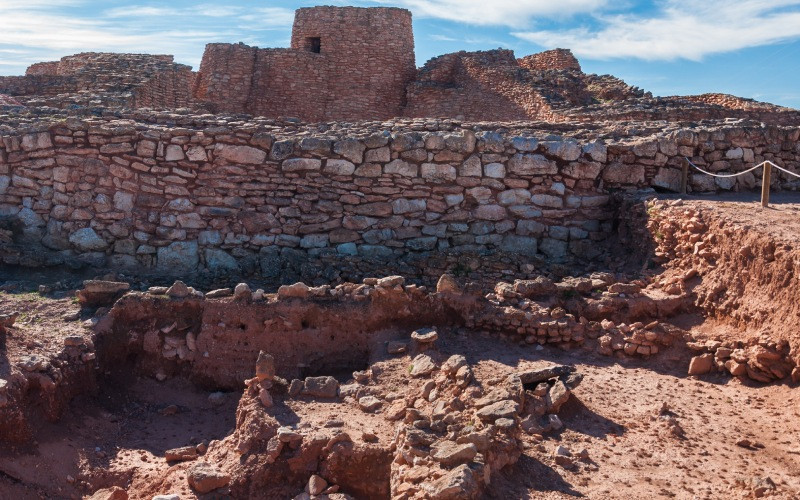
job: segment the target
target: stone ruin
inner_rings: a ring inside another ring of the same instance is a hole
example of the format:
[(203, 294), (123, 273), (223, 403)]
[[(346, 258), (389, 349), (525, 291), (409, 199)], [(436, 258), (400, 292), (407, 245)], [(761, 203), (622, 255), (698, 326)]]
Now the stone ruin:
[[(0, 78), (0, 402), (0, 458), (0, 496), (112, 499), (253, 498), (369, 498), (422, 499), (512, 498), (583, 491), (592, 498), (673, 494), (667, 477), (631, 493), (610, 492), (594, 472), (616, 466), (606, 447), (645, 427), (683, 458), (687, 436), (715, 448), (758, 451), (763, 441), (711, 431), (666, 402), (668, 392), (689, 381), (712, 402), (715, 393), (687, 375), (710, 380), (757, 399), (759, 383), (785, 395), (800, 381), (799, 258), (793, 237), (755, 228), (699, 203), (669, 198), (681, 190), (685, 160), (719, 174), (737, 174), (766, 159), (795, 173), (800, 169), (800, 121), (798, 111), (721, 94), (659, 98), (609, 75), (586, 75), (569, 50), (559, 49), (518, 58), (509, 50), (445, 54), (416, 69), (410, 12), (394, 8), (315, 7), (298, 10), (289, 49), (262, 49), (241, 44), (209, 44), (197, 73), (166, 55), (84, 53), (32, 66), (24, 76)], [(602, 416), (593, 398), (616, 404), (614, 365), (650, 373), (658, 385), (644, 423), (626, 406)], [(749, 191), (761, 186), (755, 173), (718, 179), (690, 170), (685, 189), (694, 194)], [(720, 475), (731, 470), (741, 494), (793, 496), (800, 485), (758, 476), (739, 483), (741, 463), (725, 456)], [(791, 174), (774, 173), (771, 189), (793, 193), (800, 185)], [(56, 449), (40, 476), (25, 469), (42, 449)], [(639, 462), (646, 462), (652, 442), (633, 442)], [(715, 498), (732, 493), (716, 483), (702, 495)], [(765, 299), (786, 314), (765, 314)], [(63, 448), (63, 424), (71, 430), (69, 449)], [(705, 466), (706, 452), (691, 467)]]

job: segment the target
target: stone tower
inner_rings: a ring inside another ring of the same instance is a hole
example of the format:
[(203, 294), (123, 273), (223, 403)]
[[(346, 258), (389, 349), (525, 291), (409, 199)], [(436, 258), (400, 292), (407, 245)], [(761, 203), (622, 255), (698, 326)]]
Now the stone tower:
[(244, 112), (266, 116), (293, 116), (309, 121), (368, 119), (384, 119), (401, 115), (405, 100), (405, 90), (416, 74), (411, 13), (404, 8), (313, 7), (296, 10), (290, 49), (261, 49), (244, 45), (208, 44), (195, 86), (195, 97), (216, 111)]

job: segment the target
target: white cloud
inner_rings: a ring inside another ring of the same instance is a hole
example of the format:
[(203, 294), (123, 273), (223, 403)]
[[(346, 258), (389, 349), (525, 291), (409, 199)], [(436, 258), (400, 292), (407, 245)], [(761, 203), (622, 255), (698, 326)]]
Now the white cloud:
[(513, 33), (519, 38), (547, 47), (564, 47), (572, 49), (580, 58), (605, 59), (632, 57), (647, 60), (667, 60), (684, 59), (699, 61), (708, 55), (734, 51), (745, 48), (772, 44), (800, 38), (800, 0), (747, 0), (736, 2), (728, 0), (706, 0), (702, 3), (691, 0), (667, 0), (660, 11), (652, 17), (633, 15), (595, 15), (598, 27), (583, 27), (562, 31), (550, 30)]
[(4, 20), (0, 35), (0, 50), (4, 50), (1, 64), (10, 71), (20, 75), (25, 67), (35, 61), (54, 60), (66, 55), (84, 51), (136, 52), (146, 53), (173, 54), (178, 62), (189, 64), (197, 69), (205, 44), (211, 42), (236, 42), (246, 37), (250, 43), (257, 43), (247, 31), (284, 28), (289, 31), (293, 17), (293, 9), (272, 7), (253, 9), (205, 4), (182, 8), (132, 5), (96, 11), (92, 17), (78, 14), (79, 10), (63, 8), (87, 6), (91, 2), (78, 0), (25, 0), (20, 2), (0, 2), (0, 19)]
[(416, 16), (442, 19), (476, 25), (494, 25), (518, 28), (527, 27), (534, 18), (565, 18), (575, 14), (582, 14), (594, 12), (610, 3), (610, 0), (562, 0), (558, 1), (548, 0), (375, 0), (369, 3), (381, 3), (408, 8)]

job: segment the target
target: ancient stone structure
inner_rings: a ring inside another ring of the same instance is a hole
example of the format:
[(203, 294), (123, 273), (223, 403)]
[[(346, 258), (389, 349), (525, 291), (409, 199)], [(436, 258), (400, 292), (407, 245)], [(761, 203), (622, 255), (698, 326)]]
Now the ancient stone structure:
[(338, 120), (387, 119), (395, 117), (441, 117), (468, 120), (545, 120), (551, 122), (579, 122), (644, 120), (693, 121), (706, 119), (749, 118), (780, 125), (793, 125), (800, 119), (798, 111), (721, 94), (681, 97), (657, 98), (610, 75), (586, 75), (569, 49), (555, 49), (517, 59), (512, 51), (457, 52), (433, 58), (417, 71), (415, 64), (411, 14), (407, 10), (392, 8), (314, 7), (297, 10), (290, 48), (259, 48), (241, 44), (215, 43), (207, 45), (198, 73), (173, 62), (171, 56), (87, 53), (32, 65), (23, 77), (0, 77), (0, 94), (9, 94), (26, 105), (62, 108), (90, 107), (172, 109), (186, 107), (217, 113), (242, 113), (270, 117), (292, 117), (311, 122)]
[(290, 49), (261, 49), (240, 44), (209, 44), (201, 64), (194, 94), (196, 99), (214, 111), (243, 112), (266, 116), (294, 116), (311, 121), (368, 118), (384, 119), (400, 115), (404, 101), (405, 87), (415, 76), (414, 46), (410, 12), (395, 8), (354, 8), (317, 7), (300, 9), (296, 13)]

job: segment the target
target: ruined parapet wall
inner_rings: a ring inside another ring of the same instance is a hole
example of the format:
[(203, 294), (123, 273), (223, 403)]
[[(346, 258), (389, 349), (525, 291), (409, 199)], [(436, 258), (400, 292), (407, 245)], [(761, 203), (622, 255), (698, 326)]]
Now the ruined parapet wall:
[(770, 112), (788, 111), (791, 109), (771, 104), (757, 101), (751, 99), (743, 98), (727, 94), (715, 93), (709, 93), (705, 94), (688, 96), (680, 96), (674, 98), (693, 102), (702, 103), (731, 109), (751, 112), (755, 111)]
[(245, 112), (261, 116), (295, 116), (307, 121), (319, 121), (345, 119), (385, 119), (401, 115), (405, 100), (405, 87), (415, 76), (414, 46), (410, 11), (393, 8), (315, 7), (300, 9), (296, 12), (291, 49), (261, 49), (240, 44), (209, 44), (203, 57), (193, 97), (215, 112)]
[(635, 86), (632, 86), (620, 79), (611, 75), (603, 75), (589, 74), (582, 77), (587, 90), (596, 101), (622, 101), (639, 98), (653, 98), (651, 94)]
[[(385, 269), (410, 257), (501, 252), (516, 256), (520, 262), (536, 257), (553, 261), (595, 258), (603, 252), (601, 242), (610, 234), (614, 215), (608, 194), (610, 190), (652, 187), (678, 190), (683, 155), (717, 172), (736, 172), (764, 159), (798, 170), (800, 129), (763, 128), (733, 125), (705, 130), (679, 130), (653, 136), (620, 140), (557, 139), (545, 132), (535, 137), (500, 133), (493, 129), (384, 133), (379, 132), (306, 135), (307, 131), (281, 133), (281, 129), (263, 130), (251, 125), (175, 129), (142, 122), (71, 119), (47, 126), (3, 133), (0, 155), (0, 209), (6, 241), (2, 254), (5, 262), (25, 264), (76, 262), (180, 275), (207, 268), (229, 273), (256, 273), (279, 280), (289, 268), (293, 276), (329, 274), (332, 280), (357, 259), (372, 260)], [(693, 174), (689, 188), (698, 192), (755, 187), (756, 179), (745, 175), (729, 183)], [(774, 187), (796, 185), (784, 175), (777, 174)]]
[(191, 101), (191, 88), (193, 81), (193, 74), (190, 67), (173, 63), (173, 56), (162, 55), (103, 53), (82, 53), (62, 58), (59, 62), (40, 63), (30, 67), (23, 77), (0, 77), (0, 92), (20, 97), (37, 105), (60, 107), (75, 105), (95, 105), (100, 104), (111, 107), (124, 107), (147, 106), (158, 108), (173, 108), (187, 106)]
[(404, 115), (411, 117), (456, 117), (466, 120), (493, 120), (504, 121), (539, 119), (553, 121), (559, 121), (544, 98), (532, 86), (524, 71), (520, 69), (512, 51), (499, 49), (485, 52), (461, 52), (449, 54), (432, 59), (420, 70), (417, 79), (407, 87), (408, 100)]
[(745, 119), (757, 121), (776, 126), (796, 126), (800, 121), (800, 111), (762, 103), (749, 109), (737, 109), (693, 100), (685, 97), (646, 97), (624, 101), (614, 101), (593, 105), (558, 110), (564, 120), (575, 122), (592, 123), (605, 121), (610, 122), (618, 122), (629, 121), (634, 122), (663, 121), (677, 123), (697, 122), (706, 120)]
[(582, 71), (578, 61), (569, 49), (561, 49), (559, 48), (531, 55), (518, 59), (519, 65), (523, 68), (534, 71), (567, 70)]
[(207, 45), (200, 66), (193, 91), (194, 99), (210, 108), (212, 112), (224, 111), (239, 113), (247, 111), (253, 76), (255, 59), (258, 48), (240, 44), (230, 44), (216, 43)]
[(60, 61), (52, 61), (48, 62), (44, 62), (36, 63), (30, 66), (26, 70), (25, 75), (28, 76), (47, 75), (54, 76), (59, 74), (58, 71)]

